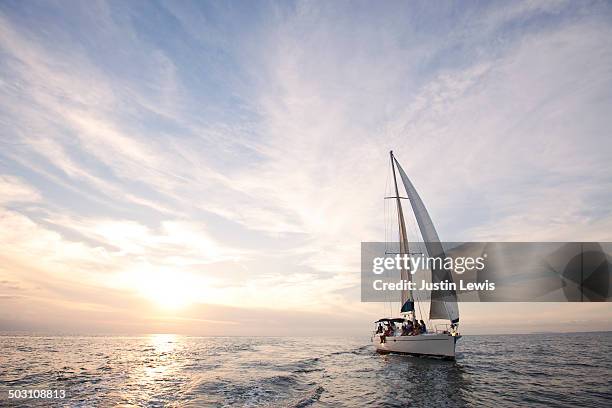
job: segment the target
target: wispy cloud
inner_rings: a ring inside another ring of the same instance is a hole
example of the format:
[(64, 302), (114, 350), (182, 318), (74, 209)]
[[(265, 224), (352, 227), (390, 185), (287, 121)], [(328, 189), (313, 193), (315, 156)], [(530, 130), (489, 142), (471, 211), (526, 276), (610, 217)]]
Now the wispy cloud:
[(35, 202), (40, 200), (40, 194), (33, 187), (16, 177), (7, 175), (0, 175), (0, 203), (5, 204), (19, 202)]

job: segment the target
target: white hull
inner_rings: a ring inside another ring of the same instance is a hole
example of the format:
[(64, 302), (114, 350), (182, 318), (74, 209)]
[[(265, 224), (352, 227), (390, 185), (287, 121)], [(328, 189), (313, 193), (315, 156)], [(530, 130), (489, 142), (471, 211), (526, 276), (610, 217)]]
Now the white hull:
[(372, 342), (375, 347), (377, 352), (384, 354), (389, 353), (394, 353), (433, 356), (451, 359), (455, 359), (455, 344), (460, 336), (453, 336), (449, 334), (435, 333), (430, 334), (423, 334), (415, 336), (387, 336), (381, 344), (381, 337), (378, 333), (372, 337)]

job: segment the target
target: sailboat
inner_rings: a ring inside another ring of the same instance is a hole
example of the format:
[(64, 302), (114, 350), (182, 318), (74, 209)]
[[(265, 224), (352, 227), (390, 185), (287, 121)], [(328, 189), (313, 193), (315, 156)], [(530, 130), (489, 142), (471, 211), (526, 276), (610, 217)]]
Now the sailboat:
[[(453, 289), (447, 290), (431, 291), (429, 321), (436, 320), (446, 320), (450, 323), (440, 324), (420, 334), (401, 335), (397, 325), (415, 325), (416, 321), (415, 300), (412, 291), (407, 289), (401, 292), (399, 317), (383, 318), (375, 322), (377, 329), (373, 334), (371, 340), (377, 352), (382, 354), (393, 353), (439, 357), (447, 359), (455, 359), (455, 345), (461, 336), (458, 331), (459, 317), (456, 293)], [(391, 150), (390, 156), (393, 178), (395, 196), (387, 197), (395, 200), (397, 208), (397, 217), (399, 233), (399, 255), (410, 254), (402, 204), (397, 181), (396, 170), (399, 174), (416, 220), (426, 251), (430, 257), (445, 257), (444, 250), (432, 221), (425, 206), (416, 190)], [(433, 267), (431, 271), (431, 279), (433, 283), (447, 281), (452, 283), (452, 277), (450, 271)], [(400, 269), (401, 280), (409, 281), (412, 277), (407, 269)], [(387, 333), (379, 333), (384, 326), (388, 327)]]

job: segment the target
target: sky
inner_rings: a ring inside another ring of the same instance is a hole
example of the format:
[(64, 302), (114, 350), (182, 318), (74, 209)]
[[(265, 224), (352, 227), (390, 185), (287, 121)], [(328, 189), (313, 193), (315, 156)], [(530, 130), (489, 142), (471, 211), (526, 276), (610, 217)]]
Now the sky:
[[(392, 148), (422, 197), (443, 241), (612, 241), (612, 23), (612, 6), (609, 2), (531, 1), (501, 2), (252, 2), (159, 2), (5, 1), (0, 3), (0, 330), (69, 333), (178, 333), (198, 335), (270, 335), (367, 334), (373, 321), (385, 313), (385, 305), (360, 303), (360, 242), (385, 240), (384, 195), (389, 176), (388, 151)], [(612, 330), (612, 306), (608, 304), (505, 304), (460, 304), (463, 333)]]

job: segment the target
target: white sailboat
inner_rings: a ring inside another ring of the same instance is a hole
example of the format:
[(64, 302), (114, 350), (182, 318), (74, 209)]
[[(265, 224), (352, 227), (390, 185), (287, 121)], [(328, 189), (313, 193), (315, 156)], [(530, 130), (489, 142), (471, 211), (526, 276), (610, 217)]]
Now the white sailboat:
[[(460, 336), (458, 331), (459, 315), (456, 294), (454, 290), (439, 291), (431, 291), (429, 321), (444, 319), (451, 323), (432, 327), (425, 333), (414, 335), (403, 335), (396, 325), (411, 324), (416, 323), (415, 299), (411, 290), (402, 290), (401, 295), (401, 307), (399, 313), (400, 317), (379, 319), (375, 324), (379, 327), (385, 326), (395, 328), (392, 333), (386, 335), (375, 330), (371, 340), (377, 352), (385, 354), (390, 353), (408, 354), (440, 357), (450, 359), (455, 359), (455, 345)], [(427, 252), (430, 257), (445, 257), (443, 248), (431, 219), (420, 197), (391, 150), (390, 154), (395, 196), (388, 197), (396, 200), (399, 234), (399, 254), (409, 254), (407, 234), (402, 205), (396, 177), (396, 167), (402, 181), (416, 219)], [(432, 282), (453, 281), (449, 270), (432, 268), (431, 273)], [(401, 279), (407, 281), (411, 279), (409, 271), (401, 269)]]

